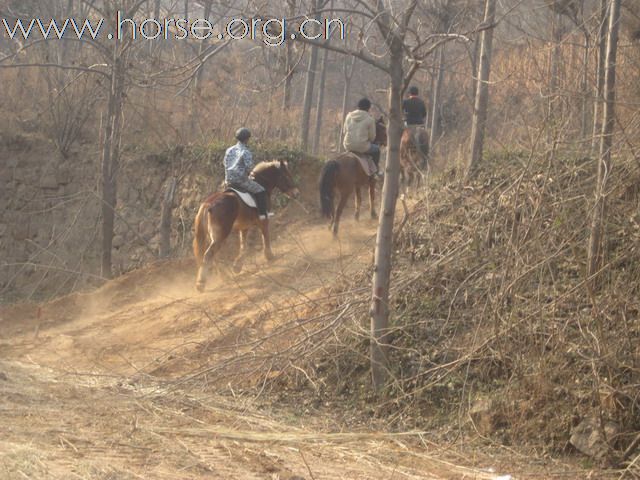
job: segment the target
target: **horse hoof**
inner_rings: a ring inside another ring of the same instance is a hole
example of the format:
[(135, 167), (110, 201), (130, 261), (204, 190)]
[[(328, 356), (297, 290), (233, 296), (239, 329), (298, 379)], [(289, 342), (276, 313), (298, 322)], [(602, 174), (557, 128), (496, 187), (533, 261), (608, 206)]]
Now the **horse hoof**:
[(239, 274), (242, 270), (243, 269), (243, 265), (241, 264), (234, 264), (232, 267), (232, 272), (235, 274)]
[(266, 256), (265, 257), (268, 262), (273, 262), (271, 261), (275, 260), (275, 255), (272, 253), (268, 253), (264, 255)]
[(371, 218), (372, 220), (376, 220), (378, 216), (376, 212), (375, 211), (371, 213)]
[(202, 282), (198, 282), (196, 285), (196, 289), (199, 293), (203, 293), (205, 289), (205, 284)]

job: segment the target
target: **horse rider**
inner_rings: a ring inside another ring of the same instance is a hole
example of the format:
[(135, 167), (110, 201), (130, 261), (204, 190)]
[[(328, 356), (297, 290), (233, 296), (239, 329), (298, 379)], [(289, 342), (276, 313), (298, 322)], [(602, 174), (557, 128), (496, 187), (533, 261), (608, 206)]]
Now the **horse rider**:
[(380, 158), (380, 148), (377, 144), (373, 143), (376, 138), (376, 124), (375, 120), (369, 113), (371, 106), (370, 100), (366, 98), (362, 98), (357, 105), (357, 109), (349, 113), (346, 117), (344, 127), (344, 134), (343, 145), (346, 150), (358, 154), (365, 154), (370, 155), (375, 167), (375, 171), (371, 173), (380, 176), (379, 164)]
[(228, 188), (234, 188), (251, 194), (255, 200), (260, 220), (267, 220), (270, 215), (267, 210), (267, 194), (263, 186), (249, 176), (254, 166), (253, 156), (247, 145), (251, 135), (250, 130), (244, 127), (237, 130), (235, 136), (237, 143), (226, 150), (224, 158), (225, 176), (225, 183)]
[(415, 146), (418, 152), (422, 151), (418, 133), (419, 129), (424, 129), (425, 127), (427, 115), (427, 111), (425, 103), (419, 96), (419, 89), (415, 86), (411, 86), (408, 91), (409, 95), (403, 102), (403, 112), (405, 125), (410, 132)]

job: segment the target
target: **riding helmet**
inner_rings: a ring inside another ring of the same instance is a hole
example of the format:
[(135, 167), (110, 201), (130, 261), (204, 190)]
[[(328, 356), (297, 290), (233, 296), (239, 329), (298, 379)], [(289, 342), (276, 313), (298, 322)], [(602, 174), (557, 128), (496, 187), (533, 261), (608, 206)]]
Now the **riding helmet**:
[(244, 142), (248, 141), (251, 136), (251, 131), (247, 128), (243, 127), (239, 128), (236, 132), (235, 137), (238, 141), (245, 143)]

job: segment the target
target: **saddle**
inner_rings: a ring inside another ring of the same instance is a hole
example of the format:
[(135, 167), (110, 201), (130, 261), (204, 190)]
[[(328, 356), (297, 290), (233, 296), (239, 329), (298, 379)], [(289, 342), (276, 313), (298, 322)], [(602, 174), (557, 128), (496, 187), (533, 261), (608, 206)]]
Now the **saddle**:
[(256, 202), (254, 198), (250, 193), (234, 188), (230, 187), (226, 187), (225, 192), (232, 192), (236, 194), (240, 199), (244, 203), (251, 208), (257, 208)]
[(363, 170), (367, 176), (373, 176), (378, 170), (373, 161), (371, 155), (362, 153), (350, 152), (349, 153), (355, 156), (358, 160)]

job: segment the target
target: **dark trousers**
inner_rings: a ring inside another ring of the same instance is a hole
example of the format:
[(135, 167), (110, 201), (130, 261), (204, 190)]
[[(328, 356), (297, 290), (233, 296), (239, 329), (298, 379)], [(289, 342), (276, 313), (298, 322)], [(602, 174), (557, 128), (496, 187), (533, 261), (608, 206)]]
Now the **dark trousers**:
[(371, 156), (374, 163), (378, 169), (379, 171), (379, 165), (381, 153), (380, 147), (376, 144), (371, 143), (369, 149), (366, 153), (370, 155)]

